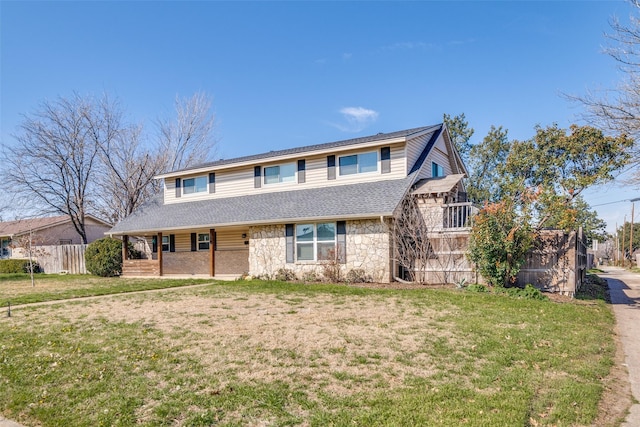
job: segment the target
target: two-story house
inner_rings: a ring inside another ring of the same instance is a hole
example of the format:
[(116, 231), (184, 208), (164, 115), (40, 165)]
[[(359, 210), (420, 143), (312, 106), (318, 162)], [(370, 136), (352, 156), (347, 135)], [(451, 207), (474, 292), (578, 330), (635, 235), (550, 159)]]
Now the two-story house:
[(402, 270), (395, 255), (394, 220), (408, 195), (419, 195), (424, 205), (431, 205), (438, 211), (439, 231), (463, 226), (468, 212), (464, 191), (461, 179), (467, 171), (450, 140), (445, 124), (406, 130), (217, 161), (159, 175), (164, 182), (164, 193), (116, 225), (108, 234), (123, 237), (123, 250), (131, 236), (144, 239), (148, 259), (124, 261), (123, 276), (191, 274), (220, 277), (247, 274), (260, 277), (271, 277), (282, 268), (292, 271), (300, 278), (312, 273), (320, 276), (326, 263), (336, 263), (344, 275), (354, 269), (379, 282), (391, 282)]

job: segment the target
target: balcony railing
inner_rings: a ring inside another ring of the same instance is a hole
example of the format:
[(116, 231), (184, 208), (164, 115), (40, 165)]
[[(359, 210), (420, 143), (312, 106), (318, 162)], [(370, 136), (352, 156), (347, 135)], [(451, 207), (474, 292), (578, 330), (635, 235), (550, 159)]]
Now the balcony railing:
[(473, 223), (473, 216), (478, 212), (478, 208), (474, 206), (471, 202), (466, 202), (462, 203), (458, 203), (448, 204), (443, 206), (443, 229), (455, 229), (470, 228)]

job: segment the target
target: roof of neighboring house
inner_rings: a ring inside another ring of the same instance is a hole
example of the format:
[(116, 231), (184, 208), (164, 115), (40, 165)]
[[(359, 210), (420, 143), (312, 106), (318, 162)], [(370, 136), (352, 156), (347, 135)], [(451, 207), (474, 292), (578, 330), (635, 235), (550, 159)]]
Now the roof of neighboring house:
[(238, 163), (250, 162), (267, 159), (304, 153), (363, 144), (399, 138), (408, 138), (423, 133), (429, 132), (434, 133), (444, 128), (442, 124), (432, 125), (387, 133), (379, 133), (375, 135), (326, 143), (273, 151), (259, 154), (240, 157), (229, 159), (223, 159), (201, 164), (180, 170), (172, 171), (157, 176), (162, 177), (195, 170), (206, 169), (230, 165)]
[(453, 174), (442, 177), (432, 178), (419, 180), (415, 185), (415, 189), (411, 192), (414, 194), (439, 194), (451, 192), (460, 181), (464, 178), (465, 174)]
[(169, 230), (204, 228), (237, 225), (243, 225), (326, 220), (341, 218), (368, 218), (391, 215), (412, 184), (415, 173), (405, 178), (317, 188), (240, 196), (183, 203), (163, 204), (162, 196), (153, 200), (116, 225), (109, 234), (131, 234)]
[[(38, 231), (69, 222), (71, 218), (67, 215), (62, 215), (60, 216), (45, 217), (17, 220), (4, 222), (0, 222), (0, 236), (13, 236), (25, 234), (31, 231), (34, 232)], [(111, 224), (92, 216), (86, 216), (109, 227)]]

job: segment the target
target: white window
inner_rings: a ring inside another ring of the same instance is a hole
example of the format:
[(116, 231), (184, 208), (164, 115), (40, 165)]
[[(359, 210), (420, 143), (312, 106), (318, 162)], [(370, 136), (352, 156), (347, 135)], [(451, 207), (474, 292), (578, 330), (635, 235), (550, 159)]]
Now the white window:
[(270, 184), (286, 182), (295, 182), (295, 175), (296, 167), (295, 163), (281, 165), (268, 167), (264, 168), (264, 184)]
[(199, 233), (198, 236), (198, 250), (209, 250), (210, 246), (210, 237), (209, 233)]
[(373, 172), (377, 171), (378, 161), (377, 151), (370, 152), (339, 157), (339, 173), (341, 176), (359, 173)]
[(296, 259), (300, 261), (331, 260), (335, 258), (336, 254), (336, 223), (320, 223), (316, 224), (296, 224)]
[(183, 182), (184, 194), (190, 194), (202, 192), (207, 192), (207, 176), (201, 176), (199, 177), (184, 179)]
[(162, 252), (169, 252), (170, 248), (170, 237), (168, 236), (162, 236)]

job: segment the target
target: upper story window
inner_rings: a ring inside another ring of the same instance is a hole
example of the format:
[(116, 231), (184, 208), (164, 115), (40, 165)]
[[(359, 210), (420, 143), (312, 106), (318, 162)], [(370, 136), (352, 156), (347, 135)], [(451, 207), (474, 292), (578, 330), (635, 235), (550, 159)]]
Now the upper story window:
[(184, 194), (190, 194), (202, 192), (207, 192), (207, 184), (208, 180), (206, 176), (200, 176), (198, 177), (190, 178), (182, 180)]
[(268, 167), (264, 167), (264, 184), (270, 184), (286, 182), (295, 182), (296, 163), (289, 163), (291, 164), (286, 164)]
[(444, 169), (442, 166), (434, 162), (432, 162), (432, 177), (440, 177), (445, 176)]
[(339, 157), (339, 175), (341, 176), (359, 173), (374, 172), (378, 170), (378, 160), (377, 151), (370, 152)]

